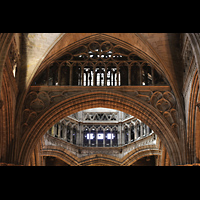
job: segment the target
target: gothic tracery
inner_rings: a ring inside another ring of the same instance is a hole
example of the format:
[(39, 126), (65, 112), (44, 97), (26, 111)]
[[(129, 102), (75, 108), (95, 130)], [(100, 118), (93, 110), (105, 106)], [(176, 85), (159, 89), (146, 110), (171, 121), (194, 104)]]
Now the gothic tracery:
[[(77, 113), (78, 117), (74, 117), (74, 114), (67, 117), (59, 122), (49, 129), (47, 133), (54, 137), (59, 138), (78, 146), (89, 147), (120, 147), (153, 134), (153, 130), (152, 130), (146, 125), (141, 121), (130, 115), (129, 114), (127, 118), (127, 114), (120, 111), (108, 112), (109, 109), (101, 108), (96, 109), (90, 109), (95, 110), (101, 109), (105, 111), (104, 113), (100, 112), (95, 112), (81, 111)], [(90, 115), (90, 119), (86, 118)]]
[[(200, 118), (199, 110), (200, 94), (199, 96), (200, 33), (65, 33), (0, 33), (0, 165), (29, 165), (62, 164), (81, 166), (88, 165), (115, 165), (120, 166), (147, 163), (153, 158), (152, 165), (182, 165), (187, 164), (198, 165), (200, 158), (200, 130), (198, 122)], [(84, 109), (94, 109), (104, 107), (117, 110), (112, 112), (94, 111)], [(123, 120), (119, 118), (119, 112), (124, 112)], [(81, 119), (79, 112), (82, 112)]]
[(114, 86), (137, 85), (168, 85), (166, 80), (156, 69), (152, 64), (138, 56), (137, 53), (132, 52), (120, 46), (115, 44), (108, 41), (93, 41), (88, 44), (82, 45), (79, 47), (66, 53), (55, 61), (48, 65), (46, 69), (37, 77), (33, 81), (32, 85), (47, 85), (51, 86), (62, 85), (85, 86)]

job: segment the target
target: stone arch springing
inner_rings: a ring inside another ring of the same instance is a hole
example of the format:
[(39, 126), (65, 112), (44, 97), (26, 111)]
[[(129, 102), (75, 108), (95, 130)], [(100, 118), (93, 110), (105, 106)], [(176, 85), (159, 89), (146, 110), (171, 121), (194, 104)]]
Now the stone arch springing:
[(22, 146), (21, 151), (19, 157), (19, 163), (27, 165), (30, 156), (35, 146), (40, 139), (47, 131), (53, 125), (64, 117), (82, 110), (92, 108), (99, 107), (103, 107), (120, 110), (121, 111), (127, 113), (136, 117), (142, 121), (153, 130), (159, 137), (165, 146), (169, 154), (172, 165), (176, 165), (182, 163), (182, 159), (181, 155), (177, 135), (173, 131), (168, 125), (166, 121), (160, 113), (156, 109), (151, 107), (138, 99), (125, 97), (125, 96), (108, 92), (102, 92), (98, 91), (100, 92), (95, 92), (86, 94), (78, 95), (68, 99), (56, 104), (50, 108), (40, 116), (26, 134), (23, 135), (22, 140)]

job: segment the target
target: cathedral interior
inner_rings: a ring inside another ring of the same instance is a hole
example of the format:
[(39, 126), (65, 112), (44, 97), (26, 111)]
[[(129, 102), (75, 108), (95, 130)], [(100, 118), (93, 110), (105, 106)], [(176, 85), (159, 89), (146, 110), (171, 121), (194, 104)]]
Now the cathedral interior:
[(0, 166), (200, 166), (200, 98), (199, 88), (200, 58), (200, 33), (195, 33), (0, 33)]

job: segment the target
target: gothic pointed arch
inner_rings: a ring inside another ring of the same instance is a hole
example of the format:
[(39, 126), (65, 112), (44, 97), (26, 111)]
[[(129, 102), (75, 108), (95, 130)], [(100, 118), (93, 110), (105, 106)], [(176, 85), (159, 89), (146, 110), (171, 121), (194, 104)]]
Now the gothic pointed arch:
[[(157, 129), (159, 136), (166, 146), (173, 164), (184, 162), (180, 154), (180, 148), (179, 144), (180, 134), (180, 125), (177, 119), (179, 115), (172, 115), (179, 111), (176, 103), (177, 99), (170, 81), (166, 75), (162, 66), (151, 52), (146, 53), (139, 48), (117, 38), (103, 34), (93, 34), (92, 36), (83, 38), (69, 45), (63, 46), (58, 42), (61, 47), (59, 50), (53, 48), (41, 63), (36, 72), (32, 77), (30, 88), (24, 98), (23, 113), (27, 116), (29, 120), (24, 116), (20, 116), (22, 119), (22, 147), (19, 158), (20, 162), (26, 163), (32, 147), (27, 145), (30, 141), (33, 146), (41, 135), (36, 131), (32, 136), (35, 135), (32, 140), (30, 133), (37, 128), (41, 129), (41, 134), (44, 134), (44, 130), (49, 128), (64, 116), (69, 115), (86, 108), (92, 108), (106, 105), (106, 107), (120, 110), (138, 117), (138, 119), (144, 118), (146, 124), (152, 129)], [(43, 130), (40, 126), (39, 119), (45, 119), (49, 115), (48, 124)], [(156, 120), (161, 121), (153, 125), (151, 121), (155, 121), (149, 116), (155, 116)], [(94, 119), (99, 120), (102, 116), (96, 115)], [(162, 130), (161, 124), (166, 126), (166, 131)], [(63, 113), (58, 107), (63, 104)], [(67, 107), (67, 104), (71, 105), (72, 101), (75, 106)], [(138, 102), (144, 105), (137, 108)], [(145, 112), (149, 112), (147, 117), (143, 116)], [(131, 105), (123, 100), (131, 101)], [(99, 99), (99, 104), (95, 103)], [(53, 108), (55, 112), (51, 113)], [(58, 114), (57, 118), (54, 114)], [(106, 120), (106, 115), (103, 119)]]
[(23, 135), (22, 140), (22, 146), (19, 159), (20, 163), (27, 164), (32, 151), (39, 140), (46, 131), (58, 121), (65, 117), (69, 115), (85, 109), (104, 106), (108, 108), (117, 109), (132, 115), (140, 119), (152, 129), (159, 137), (165, 145), (170, 157), (172, 165), (174, 165), (182, 162), (182, 156), (181, 158), (180, 148), (178, 144), (178, 137), (172, 128), (168, 126), (168, 124), (166, 120), (161, 113), (154, 108), (140, 100), (136, 98), (125, 97), (121, 95), (108, 92), (90, 92), (90, 93), (78, 95), (67, 99), (56, 104), (47, 110), (41, 115), (37, 119), (27, 133)]
[(101, 35), (101, 37), (93, 37), (89, 39), (84, 39), (79, 42), (79, 46), (73, 45), (69, 47), (65, 47), (62, 51), (54, 55), (53, 59), (45, 60), (35, 74), (31, 84), (32, 86), (51, 85), (62, 85), (85, 86), (116, 86), (139, 85), (169, 85), (169, 82), (160, 68), (160, 66), (156, 61), (137, 49), (136, 47), (125, 44), (115, 39), (107, 37)]

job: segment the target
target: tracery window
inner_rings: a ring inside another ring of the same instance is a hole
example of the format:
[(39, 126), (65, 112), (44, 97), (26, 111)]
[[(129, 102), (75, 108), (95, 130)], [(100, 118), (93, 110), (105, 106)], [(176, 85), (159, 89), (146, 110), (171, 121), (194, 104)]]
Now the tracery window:
[(111, 139), (112, 137), (112, 145), (113, 147), (117, 147), (118, 145), (118, 132), (116, 127), (115, 126), (112, 130)]
[(55, 86), (59, 85), (74, 86), (115, 86), (138, 85), (168, 85), (167, 80), (157, 71), (156, 67), (149, 62), (140, 57), (136, 53), (126, 49), (109, 41), (96, 40), (86, 44), (82, 45), (77, 48), (67, 52), (59, 58), (54, 61), (50, 64), (36, 77), (32, 83), (32, 85), (44, 85)]
[(113, 134), (112, 136), (109, 126), (107, 129), (106, 127), (105, 134), (105, 146), (110, 146), (110, 139), (113, 138)]
[(91, 135), (90, 140), (91, 146), (96, 146), (96, 130), (94, 126), (91, 130), (90, 137)]
[(53, 63), (49, 68), (49, 80), (47, 81), (49, 81), (48, 85), (52, 86), (53, 85), (58, 85), (58, 64), (57, 63)]
[[(152, 135), (153, 132), (148, 126), (138, 119), (128, 114), (128, 119), (124, 112), (124, 114), (119, 114), (120, 111), (113, 110), (113, 113), (111, 113), (111, 109), (104, 113), (100, 112), (93, 112), (91, 109), (83, 111), (84, 114), (79, 115), (79, 119), (69, 116), (59, 122), (49, 129), (48, 133), (53, 136), (57, 138), (76, 145), (86, 147), (117, 147), (127, 145), (131, 143)], [(119, 122), (119, 115), (124, 117), (120, 118), (120, 120), (123, 120)], [(115, 117), (114, 122), (111, 118)], [(101, 110), (101, 108), (98, 109)]]
[(151, 66), (147, 63), (145, 63), (142, 67), (142, 85), (152, 85), (152, 70)]
[(98, 147), (103, 147), (104, 145), (104, 133), (102, 128), (101, 126), (98, 130), (97, 135), (98, 143)]
[(65, 62), (61, 64), (60, 67), (60, 71), (61, 69), (60, 74), (60, 85), (69, 85), (69, 83), (70, 77), (69, 79), (70, 75), (70, 67), (69, 63)]

